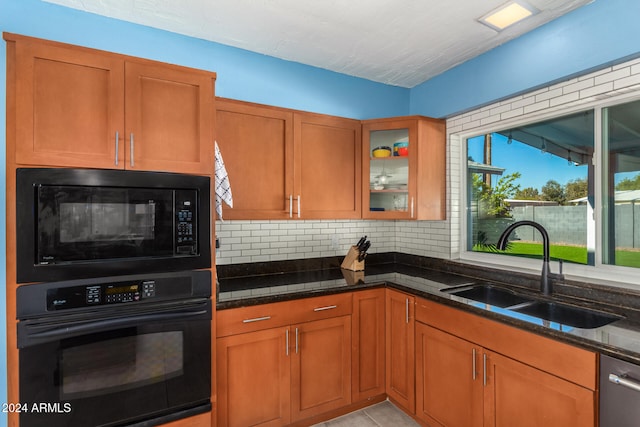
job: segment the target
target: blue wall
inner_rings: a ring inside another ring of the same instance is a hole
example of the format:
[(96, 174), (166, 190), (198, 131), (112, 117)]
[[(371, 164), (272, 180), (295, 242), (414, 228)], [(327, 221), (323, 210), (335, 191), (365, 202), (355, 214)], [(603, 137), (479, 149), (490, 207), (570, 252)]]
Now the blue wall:
[(35, 0), (0, 0), (0, 30), (105, 50), (208, 70), (217, 72), (216, 93), (220, 96), (297, 109), (354, 118), (368, 118), (409, 114), (409, 89), (389, 86), (251, 52), (201, 40), (124, 22)]
[[(218, 72), (216, 92), (220, 96), (285, 107), (355, 118), (370, 118), (414, 114), (443, 117), (480, 106), (599, 66), (635, 56), (640, 52), (640, 28), (635, 21), (640, 14), (640, 3), (636, 0), (599, 0), (411, 89), (392, 87), (246, 51), (64, 8), (37, 0), (0, 0), (0, 30), (75, 44)], [(0, 119), (0, 189), (5, 188), (5, 121)], [(5, 43), (0, 43), (0, 81), (5, 81), (6, 55)], [(6, 374), (0, 368), (0, 403), (6, 402)], [(6, 330), (4, 298), (0, 298), (0, 335)], [(4, 340), (0, 340), (0, 365), (6, 366), (6, 348)], [(5, 223), (5, 200), (3, 196), (0, 200), (0, 222)], [(0, 266), (5, 265), (6, 249), (3, 244), (0, 248)], [(0, 118), (6, 115), (6, 107), (4, 101), (0, 105)], [(5, 99), (5, 85), (0, 83), (0, 98)], [(0, 426), (6, 425), (6, 417), (0, 416)], [(0, 231), (0, 240), (4, 240), (5, 233), (3, 227)], [(4, 283), (5, 273), (1, 273), (0, 283)]]
[(458, 66), (411, 89), (410, 113), (436, 117), (445, 117), (476, 108), (503, 98), (561, 81), (582, 73), (640, 55), (640, 0), (596, 0), (595, 1), (537, 29)]

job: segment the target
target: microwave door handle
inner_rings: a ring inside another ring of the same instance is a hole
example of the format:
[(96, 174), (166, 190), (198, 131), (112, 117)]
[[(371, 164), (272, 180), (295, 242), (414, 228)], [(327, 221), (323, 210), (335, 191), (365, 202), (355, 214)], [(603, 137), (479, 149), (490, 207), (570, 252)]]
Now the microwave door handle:
[[(63, 326), (58, 328), (40, 332), (26, 333), (25, 340), (37, 340), (38, 342), (51, 341), (73, 335), (77, 335), (80, 333), (107, 329), (131, 324), (136, 325), (142, 322), (159, 321), (187, 319), (203, 315), (210, 312), (207, 310), (194, 311), (174, 313), (150, 314), (121, 318), (100, 320), (73, 326)], [(29, 347), (26, 343), (19, 343), (18, 348)]]

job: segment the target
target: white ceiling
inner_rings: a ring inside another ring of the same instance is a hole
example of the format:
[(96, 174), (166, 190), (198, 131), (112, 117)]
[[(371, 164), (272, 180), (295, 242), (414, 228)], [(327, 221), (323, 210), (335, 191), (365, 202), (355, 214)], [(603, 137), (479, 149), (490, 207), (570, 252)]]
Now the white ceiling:
[(503, 4), (508, 0), (43, 0), (53, 3), (101, 15), (203, 39), (382, 83), (404, 87), (412, 87), (453, 67), (594, 0), (528, 0), (540, 13), (499, 33), (481, 24), (476, 20)]

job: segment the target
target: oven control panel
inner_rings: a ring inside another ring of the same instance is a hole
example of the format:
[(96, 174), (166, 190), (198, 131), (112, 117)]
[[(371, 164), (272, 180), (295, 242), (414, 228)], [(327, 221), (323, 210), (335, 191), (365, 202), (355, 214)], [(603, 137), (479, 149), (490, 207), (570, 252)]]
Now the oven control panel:
[(125, 276), (106, 277), (34, 284), (19, 286), (16, 292), (16, 317), (21, 320), (43, 317), (53, 312), (64, 314), (71, 313), (95, 313), (102, 310), (111, 310), (121, 306), (134, 310), (137, 304), (148, 306), (152, 304), (206, 298), (210, 298), (212, 293), (211, 272), (207, 270), (195, 270), (153, 274), (151, 275), (144, 274)]
[(132, 303), (151, 298), (156, 296), (156, 280), (137, 280), (130, 281), (96, 284), (49, 289), (47, 293), (47, 311), (54, 311), (66, 309), (125, 303)]

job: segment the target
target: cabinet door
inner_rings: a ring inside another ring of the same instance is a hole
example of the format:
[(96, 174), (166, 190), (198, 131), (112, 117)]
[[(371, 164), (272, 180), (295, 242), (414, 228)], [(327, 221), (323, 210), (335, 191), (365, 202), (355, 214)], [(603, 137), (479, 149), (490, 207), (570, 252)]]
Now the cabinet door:
[(446, 216), (446, 126), (443, 120), (428, 118), (422, 118), (417, 121), (418, 131), (418, 152), (416, 168), (416, 193), (414, 218), (420, 220), (444, 220)]
[(414, 366), (415, 356), (415, 341), (414, 330), (415, 326), (414, 315), (414, 297), (403, 293), (387, 289), (386, 295), (386, 391), (390, 398), (411, 413), (415, 413), (415, 370)]
[(309, 113), (294, 113), (295, 155), (295, 184), (294, 197), (301, 199), (296, 205), (296, 216), (307, 219), (361, 218), (361, 126), (360, 121)]
[(126, 62), (126, 152), (126, 168), (131, 169), (165, 171), (207, 174), (213, 174), (213, 130), (214, 74), (198, 70), (193, 70), (166, 65)]
[(449, 334), (416, 322), (416, 416), (428, 424), (452, 427), (466, 427), (483, 426), (483, 370), (481, 358), (482, 348)]
[(233, 193), (233, 208), (224, 207), (224, 219), (284, 219), (293, 216), (293, 113), (284, 110), (217, 98), (216, 105), (216, 138), (224, 159)]
[(275, 328), (255, 332), (231, 336), (217, 339), (217, 393), (218, 425), (229, 427), (264, 426), (280, 426), (290, 424), (290, 353), (289, 342), (290, 330), (286, 328)]
[(292, 370), (292, 389), (291, 394), (292, 420), (296, 421), (346, 406), (351, 403), (351, 316), (343, 316), (299, 324), (293, 327), (295, 338), (295, 347), (293, 356), (291, 360)]
[(385, 394), (385, 288), (354, 292), (353, 297), (352, 336), (353, 357), (352, 370), (352, 401), (356, 402), (380, 395)]
[(124, 61), (118, 57), (80, 48), (67, 47), (21, 38), (16, 42), (15, 75), (8, 76), (8, 85), (15, 84), (15, 107), (16, 163), (20, 165), (38, 165), (99, 168), (122, 168), (124, 164), (122, 140), (124, 136)]
[(596, 425), (595, 412), (596, 392), (511, 359), (495, 353), (488, 353), (488, 379), (484, 397), (485, 401), (485, 426), (554, 427), (576, 426), (587, 427)]
[[(368, 122), (363, 125), (363, 209), (363, 218), (396, 219), (411, 219), (415, 217), (416, 180), (415, 176), (417, 149), (417, 128), (415, 120), (386, 120), (379, 122)], [(407, 144), (408, 154), (393, 156), (394, 144)], [(390, 150), (388, 156), (376, 157), (373, 150), (385, 147)]]
[[(363, 217), (368, 218), (393, 219), (441, 220), (446, 218), (446, 180), (446, 134), (444, 121), (421, 116), (409, 116), (407, 117), (372, 120), (363, 123), (363, 204)], [(393, 153), (387, 157), (375, 157), (372, 150), (379, 147), (389, 147)], [(408, 152), (403, 153), (398, 147), (398, 156), (393, 155), (396, 145), (406, 145)]]

